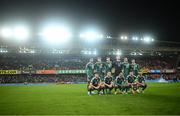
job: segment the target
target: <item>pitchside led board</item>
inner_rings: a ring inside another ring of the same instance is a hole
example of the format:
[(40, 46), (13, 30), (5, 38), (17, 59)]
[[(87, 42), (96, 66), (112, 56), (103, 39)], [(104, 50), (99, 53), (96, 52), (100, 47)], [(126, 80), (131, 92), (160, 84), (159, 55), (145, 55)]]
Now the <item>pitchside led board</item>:
[(3, 74), (8, 74), (6, 75), (11, 74), (84, 74), (87, 72), (84, 70), (0, 70), (0, 74), (2, 75)]
[(83, 74), (87, 71), (83, 70), (38, 70), (37, 69), (36, 74)]
[(0, 70), (0, 74), (18, 74), (18, 70)]
[[(0, 75), (4, 75), (4, 74), (8, 75), (21, 74), (43, 74), (41, 75), (46, 74), (84, 74), (87, 72), (84, 70), (0, 70)], [(151, 73), (155, 74), (166, 73), (173, 73), (176, 71), (172, 69), (158, 70), (147, 70), (143, 69), (145, 70), (140, 70), (144, 73)]]

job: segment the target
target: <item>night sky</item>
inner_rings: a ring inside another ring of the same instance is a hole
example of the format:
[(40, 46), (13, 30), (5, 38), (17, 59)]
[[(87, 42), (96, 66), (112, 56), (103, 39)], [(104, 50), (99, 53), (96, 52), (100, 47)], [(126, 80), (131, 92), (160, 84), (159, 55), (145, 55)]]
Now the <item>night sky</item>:
[(97, 0), (0, 0), (0, 26), (5, 23), (19, 22), (23, 22), (27, 23), (32, 26), (34, 30), (40, 26), (42, 22), (49, 21), (61, 21), (67, 23), (74, 30), (78, 32), (84, 28), (89, 26), (98, 28), (106, 33), (111, 35), (115, 37), (122, 33), (133, 34), (146, 34), (155, 35), (156, 39), (166, 41), (166, 40), (171, 41), (176, 41), (180, 42), (179, 36), (180, 30), (178, 25), (179, 19), (178, 19), (180, 10), (177, 1), (173, 0), (164, 0), (162, 1), (154, 0)]

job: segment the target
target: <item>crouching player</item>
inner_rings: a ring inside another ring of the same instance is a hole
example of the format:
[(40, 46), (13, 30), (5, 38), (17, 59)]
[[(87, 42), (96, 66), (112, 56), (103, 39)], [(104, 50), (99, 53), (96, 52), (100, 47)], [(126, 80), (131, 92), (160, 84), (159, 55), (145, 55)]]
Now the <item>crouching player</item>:
[(146, 85), (145, 80), (142, 74), (143, 73), (139, 73), (137, 81), (137, 86), (139, 90), (142, 90), (139, 92), (144, 93), (144, 91), (147, 87), (147, 83)]
[(114, 84), (115, 94), (119, 93), (117, 91), (117, 89), (119, 89), (119, 91), (123, 94), (125, 90), (125, 79), (123, 73), (121, 72), (116, 78)]
[(89, 93), (87, 94), (91, 95), (92, 93), (92, 91), (97, 90), (99, 95), (102, 88), (101, 85), (101, 81), (99, 75), (100, 74), (96, 72), (95, 75), (96, 76), (92, 78), (89, 85)]
[[(113, 88), (113, 84), (112, 80), (113, 82), (113, 77), (111, 76), (111, 72), (108, 72), (106, 77), (104, 79), (104, 88), (107, 94), (108, 92), (110, 95)], [(109, 90), (109, 92), (106, 91)]]
[(136, 76), (132, 74), (134, 73), (132, 72), (131, 71), (127, 77), (127, 80), (126, 93), (128, 89), (129, 91), (131, 88), (131, 92), (134, 94), (136, 90), (137, 92), (137, 89)]

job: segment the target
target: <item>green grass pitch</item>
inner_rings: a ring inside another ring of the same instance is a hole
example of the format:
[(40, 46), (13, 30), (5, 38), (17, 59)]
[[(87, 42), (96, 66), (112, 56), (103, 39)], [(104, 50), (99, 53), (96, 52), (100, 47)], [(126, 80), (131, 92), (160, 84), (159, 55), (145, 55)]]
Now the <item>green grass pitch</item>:
[(87, 93), (85, 84), (60, 85), (36, 86), (0, 86), (0, 115), (11, 114), (20, 114), (24, 115), (26, 114), (33, 115), (44, 114), (51, 115), (49, 114), (57, 115), (61, 114), (66, 115), (66, 114), (87, 115), (91, 114), (95, 115), (102, 114), (106, 115), (107, 114), (111, 115), (130, 114), (128, 115), (135, 114), (145, 114), (149, 115), (153, 114), (156, 115), (165, 114), (174, 115), (172, 114), (180, 115), (180, 83), (148, 83), (148, 87), (145, 92), (146, 93), (140, 94), (134, 94), (136, 95), (129, 94), (121, 95), (123, 94), (113, 95), (96, 95), (88, 96)]

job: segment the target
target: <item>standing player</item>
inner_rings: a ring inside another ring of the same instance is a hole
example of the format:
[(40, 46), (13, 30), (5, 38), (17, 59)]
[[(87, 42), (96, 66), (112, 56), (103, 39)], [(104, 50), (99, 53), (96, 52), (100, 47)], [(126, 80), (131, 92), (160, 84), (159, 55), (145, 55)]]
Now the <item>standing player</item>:
[(88, 81), (87, 87), (87, 89), (89, 85), (92, 78), (93, 78), (94, 74), (94, 67), (93, 58), (91, 58), (89, 62), (87, 64), (85, 70), (86, 70), (87, 78), (87, 83)]
[(121, 72), (116, 78), (114, 83), (115, 93), (116, 94), (117, 94), (117, 90), (118, 88), (121, 92), (122, 94), (124, 92), (125, 86), (125, 81), (123, 73)]
[(99, 74), (101, 81), (103, 81), (106, 74), (106, 68), (104, 63), (102, 61), (100, 56), (99, 58), (98, 56), (97, 61), (94, 66), (94, 72), (100, 73)]
[(95, 75), (96, 76), (92, 78), (89, 85), (88, 90), (89, 88), (89, 95), (91, 95), (93, 90), (97, 90), (98, 92), (98, 94), (100, 94), (101, 88), (101, 81), (99, 77), (99, 73), (96, 72)]
[(136, 86), (137, 88), (135, 81), (136, 83), (136, 76), (132, 73), (134, 72), (130, 72), (128, 76), (127, 77), (127, 83), (126, 92), (130, 89), (132, 90), (130, 91), (134, 94), (137, 89)]
[(113, 89), (113, 80), (111, 74), (111, 72), (107, 72), (107, 75), (104, 79), (104, 87), (106, 91), (107, 94), (107, 89), (109, 89), (109, 94), (111, 94), (111, 90)]
[(120, 60), (120, 56), (117, 56), (116, 59), (117, 60), (113, 62), (113, 67), (112, 65), (113, 69), (112, 67), (112, 72), (114, 79), (115, 81), (115, 79), (122, 71), (123, 66), (121, 61)]
[(139, 66), (135, 61), (135, 59), (132, 59), (132, 62), (130, 66), (130, 71), (132, 71), (135, 76), (138, 76)]
[(129, 74), (130, 70), (130, 64), (128, 62), (128, 58), (124, 58), (123, 67), (123, 72), (125, 79), (126, 79)]
[(107, 56), (105, 65), (106, 69), (106, 73), (109, 72), (113, 71), (112, 70), (112, 61), (111, 61), (109, 56), (108, 58)]
[(143, 93), (147, 86), (147, 83), (146, 85), (145, 80), (142, 74), (143, 73), (139, 73), (137, 80), (137, 84), (138, 88), (141, 88), (141, 92)]

